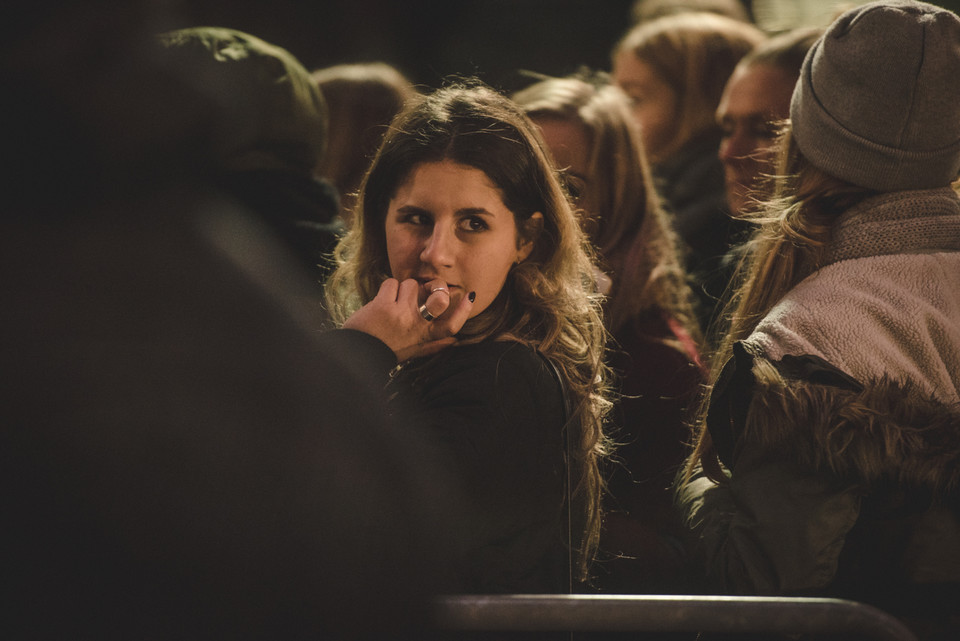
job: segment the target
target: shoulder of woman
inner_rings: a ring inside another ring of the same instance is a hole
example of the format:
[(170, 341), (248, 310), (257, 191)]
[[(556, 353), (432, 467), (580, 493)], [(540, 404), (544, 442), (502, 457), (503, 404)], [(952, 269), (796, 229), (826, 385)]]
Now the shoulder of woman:
[(562, 407), (563, 396), (559, 382), (552, 366), (533, 346), (513, 341), (484, 341), (479, 343), (457, 346), (446, 349), (438, 358), (417, 374), (417, 386), (425, 397), (440, 403), (444, 397), (452, 402), (454, 398), (493, 411), (497, 408), (509, 412), (541, 411), (552, 414), (552, 407)]
[(499, 386), (506, 384), (514, 385), (520, 383), (529, 386), (537, 387), (553, 381), (553, 369), (548, 360), (531, 345), (515, 341), (488, 341), (452, 347), (445, 352), (443, 361), (447, 370), (469, 371), (474, 375), (480, 377), (488, 377), (491, 384)]
[[(407, 386), (418, 412), (449, 439), (461, 438), (470, 443), (470, 449), (482, 448), (480, 444), (505, 437), (516, 445), (522, 442), (535, 449), (549, 442), (565, 420), (566, 411), (563, 393), (549, 363), (531, 346), (513, 342), (488, 342), (449, 348), (414, 372), (399, 375), (401, 385)], [(515, 447), (517, 453), (531, 451), (520, 447)]]

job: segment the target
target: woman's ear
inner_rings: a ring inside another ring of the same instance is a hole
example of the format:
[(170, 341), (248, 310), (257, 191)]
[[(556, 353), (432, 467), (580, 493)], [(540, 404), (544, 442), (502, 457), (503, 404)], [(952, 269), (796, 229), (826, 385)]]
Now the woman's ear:
[(544, 220), (541, 212), (535, 212), (523, 223), (523, 227), (520, 231), (518, 242), (518, 250), (516, 263), (522, 262), (530, 255), (543, 228)]

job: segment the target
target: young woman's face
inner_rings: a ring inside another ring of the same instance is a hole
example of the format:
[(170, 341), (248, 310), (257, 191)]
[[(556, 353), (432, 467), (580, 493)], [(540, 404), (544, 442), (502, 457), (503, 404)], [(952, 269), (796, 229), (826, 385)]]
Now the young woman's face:
[(440, 162), (428, 162), (415, 167), (406, 181), (402, 183), (389, 203), (385, 223), (386, 243), (391, 275), (401, 281), (412, 278), (423, 284), (438, 279), (447, 283), (451, 296), (451, 308), (472, 291), (477, 293), (470, 317), (476, 316), (489, 306), (499, 293), (513, 264), (526, 258), (532, 249), (532, 243), (521, 242), (513, 213), (504, 205), (500, 192), (484, 172), (472, 167), (445, 160)]
[(666, 159), (667, 146), (671, 144), (677, 127), (678, 99), (675, 91), (659, 76), (651, 65), (638, 58), (629, 49), (618, 53), (615, 58), (612, 74), (614, 82), (627, 94), (631, 101), (633, 114), (640, 126), (642, 139), (647, 154), (651, 162), (658, 163)]

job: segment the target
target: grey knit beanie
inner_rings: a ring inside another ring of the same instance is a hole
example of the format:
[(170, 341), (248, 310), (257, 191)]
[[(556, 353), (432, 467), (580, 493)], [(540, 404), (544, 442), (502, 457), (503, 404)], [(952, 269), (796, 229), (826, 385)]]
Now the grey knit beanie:
[(841, 15), (808, 52), (792, 98), (791, 115), (794, 139), (801, 152), (813, 165), (841, 179), (866, 188), (884, 191), (933, 188), (948, 185), (960, 173), (960, 19), (950, 11), (922, 2), (889, 0), (862, 5)]

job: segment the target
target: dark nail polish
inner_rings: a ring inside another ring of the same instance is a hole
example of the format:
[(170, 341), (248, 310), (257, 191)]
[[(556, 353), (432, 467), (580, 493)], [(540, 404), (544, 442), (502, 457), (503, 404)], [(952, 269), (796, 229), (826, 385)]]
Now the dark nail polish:
[(470, 292), (468, 296), (469, 299), (471, 303), (475, 301), (476, 293), (477, 292)]

